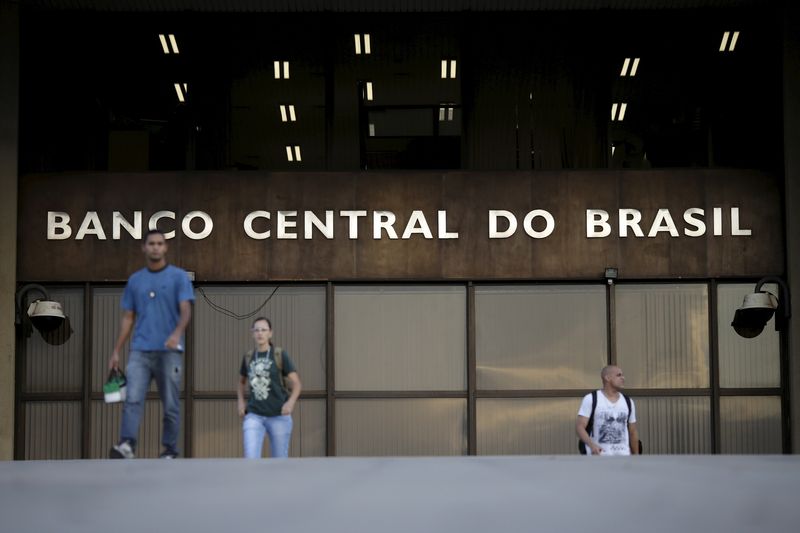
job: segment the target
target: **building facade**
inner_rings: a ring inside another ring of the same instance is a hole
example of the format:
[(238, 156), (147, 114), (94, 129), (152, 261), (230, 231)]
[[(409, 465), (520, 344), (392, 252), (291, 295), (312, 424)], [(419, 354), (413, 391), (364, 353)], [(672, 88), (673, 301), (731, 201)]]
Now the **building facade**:
[[(87, 1), (2, 2), (2, 208), (3, 372), (0, 450), (6, 459), (103, 458), (117, 434), (121, 409), (103, 402), (102, 385), (120, 317), (119, 302), (127, 275), (143, 265), (138, 242), (149, 227), (167, 231), (170, 261), (192, 272), (197, 300), (187, 338), (182, 396), (182, 451), (188, 457), (236, 457), (242, 454), (234, 384), (254, 316), (271, 317), (278, 342), (295, 360), (305, 386), (295, 418), (292, 456), (575, 454), (574, 421), (581, 396), (599, 386), (600, 368), (620, 364), (637, 407), (646, 454), (789, 453), (798, 450), (798, 333), (795, 319), (776, 332), (773, 318), (760, 336), (743, 340), (730, 326), (733, 313), (760, 278), (779, 278), (797, 287), (798, 173), (800, 59), (796, 9), (783, 2), (645, 2), (634, 10), (626, 2), (395, 2), (390, 7), (349, 2), (124, 2), (113, 6)], [(69, 325), (56, 335), (42, 336), (12, 325), (12, 295), (29, 283), (40, 284), (65, 307)], [(142, 429), (142, 456), (158, 455), (160, 404), (153, 389)]]

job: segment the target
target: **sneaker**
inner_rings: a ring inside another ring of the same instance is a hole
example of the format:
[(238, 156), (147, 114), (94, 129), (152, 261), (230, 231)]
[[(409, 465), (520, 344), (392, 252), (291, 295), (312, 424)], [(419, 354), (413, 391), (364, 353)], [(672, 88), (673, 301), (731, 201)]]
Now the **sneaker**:
[(175, 459), (177, 458), (179, 454), (177, 452), (173, 452), (165, 450), (160, 454), (159, 458), (164, 459)]
[(109, 453), (109, 457), (112, 459), (131, 459), (136, 458), (132, 447), (129, 441), (123, 441), (118, 444), (112, 447)]

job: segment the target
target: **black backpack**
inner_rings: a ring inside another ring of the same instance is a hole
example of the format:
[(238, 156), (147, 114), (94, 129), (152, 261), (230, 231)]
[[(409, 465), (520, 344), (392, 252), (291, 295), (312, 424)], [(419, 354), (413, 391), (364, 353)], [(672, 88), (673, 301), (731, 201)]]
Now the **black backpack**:
[[(586, 428), (587, 434), (591, 435), (593, 428), (595, 411), (597, 403), (597, 389), (591, 392), (592, 402), (591, 413)], [(580, 438), (578, 441), (578, 450), (581, 455), (587, 455), (586, 444)], [(624, 398), (628, 408), (628, 420), (632, 411), (632, 404), (631, 400), (627, 395), (620, 393), (623, 398)], [(638, 441), (639, 447), (639, 454), (643, 454), (643, 446), (641, 440)]]

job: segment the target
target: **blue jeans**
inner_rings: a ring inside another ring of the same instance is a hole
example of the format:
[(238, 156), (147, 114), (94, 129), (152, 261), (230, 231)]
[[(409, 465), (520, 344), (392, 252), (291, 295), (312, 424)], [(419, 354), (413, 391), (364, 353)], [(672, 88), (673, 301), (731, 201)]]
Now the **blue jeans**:
[(246, 413), (243, 423), (243, 430), (244, 452), (245, 458), (252, 459), (261, 459), (263, 441), (265, 433), (269, 435), (270, 443), (270, 457), (275, 458), (287, 458), (288, 454), (293, 422), (291, 415), (285, 415), (270, 417), (261, 416), (251, 413)]
[(121, 428), (121, 440), (130, 441), (133, 448), (135, 449), (141, 418), (145, 403), (146, 395), (152, 379), (156, 380), (163, 407), (163, 419), (162, 442), (166, 452), (178, 454), (177, 443), (180, 424), (180, 408), (179, 389), (182, 371), (182, 353), (174, 351), (131, 351), (126, 369), (127, 392), (123, 410)]

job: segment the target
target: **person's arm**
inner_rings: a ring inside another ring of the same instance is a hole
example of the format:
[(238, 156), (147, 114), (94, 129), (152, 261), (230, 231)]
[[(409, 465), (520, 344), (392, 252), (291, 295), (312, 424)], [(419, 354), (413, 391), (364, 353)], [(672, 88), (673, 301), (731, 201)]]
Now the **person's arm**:
[(291, 392), (290, 396), (282, 407), (282, 415), (290, 415), (292, 412), (301, 392), (302, 386), (299, 376), (297, 372), (290, 372), (286, 377), (289, 382)]
[(113, 369), (119, 369), (119, 362), (120, 358), (119, 353), (129, 336), (133, 327), (135, 320), (135, 312), (128, 310), (123, 310), (120, 326), (120, 332), (112, 352), (108, 365), (109, 371)]
[(591, 451), (591, 455), (598, 455), (602, 454), (602, 449), (592, 440), (587, 431), (587, 427), (589, 419), (590, 418), (578, 415), (576, 423), (576, 432), (578, 436)]
[(169, 350), (177, 350), (181, 351), (183, 347), (180, 347), (180, 340), (191, 318), (191, 301), (185, 300), (180, 302), (179, 306), (180, 310), (180, 315), (178, 323), (175, 329), (164, 344)]
[(630, 450), (632, 455), (638, 455), (640, 452), (639, 448), (639, 444), (638, 427), (636, 421), (628, 424), (629, 437), (630, 441)]
[(247, 382), (246, 376), (241, 376), (237, 385), (238, 411), (239, 416), (243, 418), (246, 413), (246, 402), (244, 397), (245, 389)]

